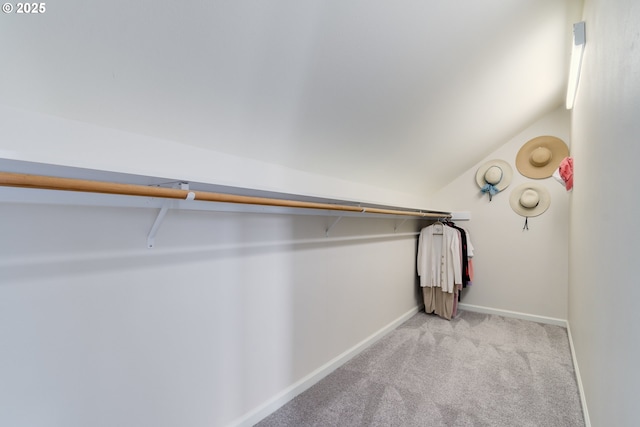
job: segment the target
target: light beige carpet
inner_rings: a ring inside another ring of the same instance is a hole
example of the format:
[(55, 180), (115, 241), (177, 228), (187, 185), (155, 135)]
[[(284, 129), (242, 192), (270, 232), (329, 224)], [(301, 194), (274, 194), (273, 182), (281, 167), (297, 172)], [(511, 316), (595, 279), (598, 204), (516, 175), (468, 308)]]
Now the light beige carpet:
[(585, 426), (574, 373), (566, 328), (497, 316), (460, 311), (456, 319), (448, 321), (435, 316), (419, 313), (365, 351), (259, 423), (258, 427), (281, 426), (503, 426), (560, 427)]

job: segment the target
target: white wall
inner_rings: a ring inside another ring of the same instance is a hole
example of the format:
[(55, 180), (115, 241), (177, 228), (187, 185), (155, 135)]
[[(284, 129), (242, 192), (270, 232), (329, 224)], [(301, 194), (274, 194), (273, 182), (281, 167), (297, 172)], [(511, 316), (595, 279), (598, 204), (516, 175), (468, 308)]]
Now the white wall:
[(633, 0), (610, 1), (585, 0), (585, 15), (587, 39), (580, 84), (572, 117), (573, 153), (575, 160), (575, 186), (571, 202), (569, 319), (592, 426), (636, 426), (639, 418), (637, 404), (640, 393), (640, 371), (637, 365), (640, 358), (640, 311), (637, 304), (640, 299), (637, 262), (640, 231), (640, 169), (637, 164), (640, 157), (640, 17), (640, 4)]
[[(310, 216), (264, 215), (185, 211), (169, 211), (152, 251), (146, 248), (146, 234), (156, 215), (155, 209), (92, 207), (0, 203), (0, 403), (0, 424), (8, 426), (224, 426), (255, 409), (297, 381), (416, 307), (415, 236), (371, 238), (365, 236), (393, 233), (394, 219), (343, 218), (326, 238), (324, 232), (330, 218)], [(417, 223), (409, 220), (399, 232), (411, 231)], [(340, 236), (359, 237), (363, 239), (339, 241)]]
[[(515, 166), (516, 153), (528, 140), (541, 135), (557, 136), (570, 145), (570, 128), (569, 115), (563, 107), (542, 118), (514, 137), (436, 194), (431, 201), (432, 205), (447, 210), (471, 211), (471, 221), (459, 224), (470, 231), (475, 251), (474, 263), (475, 275), (473, 286), (463, 291), (462, 303), (558, 319), (567, 319), (568, 267), (568, 200), (570, 196), (563, 187), (553, 178), (535, 181), (545, 186), (551, 193), (551, 204), (548, 210), (540, 216), (529, 219), (529, 231), (523, 231), (524, 218), (516, 214), (511, 208), (509, 202), (509, 193), (521, 183), (533, 181), (521, 175)], [(513, 178), (509, 187), (489, 200), (488, 196), (482, 194), (475, 180), (477, 168), (490, 159), (503, 159), (513, 167)]]
[(281, 166), (195, 147), (188, 144), (154, 138), (46, 115), (12, 109), (0, 105), (0, 159), (34, 162), (165, 178), (303, 195), (356, 201), (366, 203), (393, 205), (421, 209), (430, 209), (425, 204), (425, 197), (385, 189), (378, 187), (306, 172)]
[[(336, 217), (222, 213), (194, 211), (169, 211), (157, 236), (154, 249), (147, 249), (147, 235), (158, 209), (22, 203), (24, 199), (3, 199), (0, 191), (0, 425), (11, 426), (223, 426), (259, 412), (288, 388), (418, 307), (415, 259), (417, 236), (400, 234), (418, 230), (420, 221), (409, 220), (394, 234), (395, 219), (343, 218), (325, 238), (325, 229)], [(141, 136), (2, 107), (0, 113), (0, 165), (20, 168), (19, 161), (86, 168), (367, 202), (425, 207), (416, 197)]]

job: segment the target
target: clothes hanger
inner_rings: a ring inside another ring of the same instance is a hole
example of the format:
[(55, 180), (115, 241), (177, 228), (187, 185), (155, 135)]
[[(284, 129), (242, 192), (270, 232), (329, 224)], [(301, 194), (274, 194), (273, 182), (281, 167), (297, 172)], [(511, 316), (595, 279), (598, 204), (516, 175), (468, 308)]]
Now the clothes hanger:
[(432, 224), (433, 228), (433, 234), (436, 235), (440, 235), (444, 234), (444, 224), (441, 220), (439, 217), (436, 223)]

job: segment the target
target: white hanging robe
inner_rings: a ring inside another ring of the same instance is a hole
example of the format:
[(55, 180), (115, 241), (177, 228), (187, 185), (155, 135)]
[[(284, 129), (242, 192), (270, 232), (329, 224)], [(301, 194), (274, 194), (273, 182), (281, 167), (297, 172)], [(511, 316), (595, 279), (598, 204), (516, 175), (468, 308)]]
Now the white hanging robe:
[[(462, 265), (460, 247), (460, 238), (457, 230), (440, 224), (436, 224), (423, 228), (420, 234), (418, 246), (417, 267), (421, 287), (440, 287), (443, 292), (453, 293), (456, 284), (462, 284)], [(441, 229), (443, 234), (437, 234)]]

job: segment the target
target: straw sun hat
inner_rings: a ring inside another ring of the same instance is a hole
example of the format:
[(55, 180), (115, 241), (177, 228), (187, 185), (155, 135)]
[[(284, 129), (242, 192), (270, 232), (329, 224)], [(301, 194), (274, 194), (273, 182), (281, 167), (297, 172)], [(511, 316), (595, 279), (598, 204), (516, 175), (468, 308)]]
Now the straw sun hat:
[(528, 141), (521, 147), (516, 157), (516, 166), (518, 170), (523, 176), (536, 179), (548, 178), (557, 170), (562, 160), (569, 155), (569, 150), (566, 144), (559, 138), (552, 136), (539, 136)]
[(483, 193), (489, 193), (490, 199), (494, 195), (508, 187), (511, 181), (513, 172), (511, 167), (505, 160), (494, 159), (496, 160), (490, 160), (479, 167), (476, 174), (476, 181), (478, 185)]
[(544, 186), (531, 182), (522, 184), (515, 188), (510, 195), (510, 204), (513, 210), (520, 215), (526, 217), (534, 217), (542, 214), (550, 207), (550, 193)]

